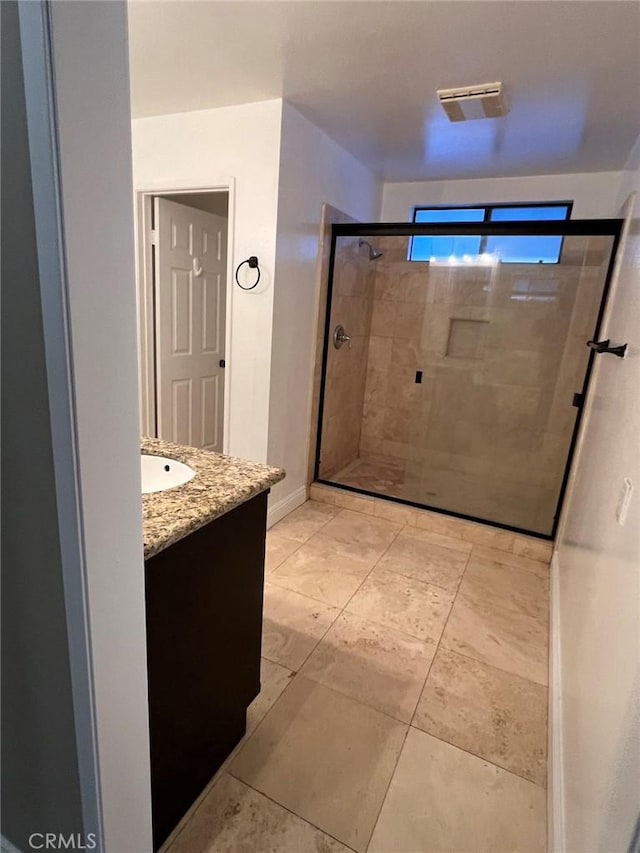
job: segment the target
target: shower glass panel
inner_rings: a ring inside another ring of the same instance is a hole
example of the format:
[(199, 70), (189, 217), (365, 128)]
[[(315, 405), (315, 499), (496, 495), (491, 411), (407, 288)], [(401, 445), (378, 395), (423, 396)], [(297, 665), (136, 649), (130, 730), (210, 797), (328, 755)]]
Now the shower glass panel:
[[(335, 226), (315, 479), (335, 485), (547, 537), (553, 536), (581, 409), (588, 382), (594, 355), (585, 342), (597, 337), (619, 226), (618, 220), (492, 224), (453, 226)], [(456, 254), (446, 261), (411, 261), (411, 236), (433, 235), (465, 247), (478, 237), (494, 251), (473, 255)], [(540, 240), (562, 240), (558, 262), (521, 262)], [(515, 255), (519, 260), (503, 259), (500, 251)], [(343, 341), (334, 332), (341, 325)]]

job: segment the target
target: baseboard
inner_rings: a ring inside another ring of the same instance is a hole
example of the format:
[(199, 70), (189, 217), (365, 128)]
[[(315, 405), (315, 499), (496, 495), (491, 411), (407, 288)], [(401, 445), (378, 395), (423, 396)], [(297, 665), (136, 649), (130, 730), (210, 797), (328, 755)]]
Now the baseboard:
[(301, 486), (293, 492), (273, 504), (269, 503), (267, 518), (267, 528), (271, 527), (307, 500), (307, 486)]
[(550, 595), (550, 636), (549, 659), (549, 712), (548, 735), (548, 776), (547, 787), (548, 805), (547, 809), (548, 821), (548, 853), (564, 853), (565, 849), (564, 780), (562, 732), (562, 683), (560, 633), (560, 589), (559, 576), (560, 570), (558, 552), (554, 551), (551, 562)]

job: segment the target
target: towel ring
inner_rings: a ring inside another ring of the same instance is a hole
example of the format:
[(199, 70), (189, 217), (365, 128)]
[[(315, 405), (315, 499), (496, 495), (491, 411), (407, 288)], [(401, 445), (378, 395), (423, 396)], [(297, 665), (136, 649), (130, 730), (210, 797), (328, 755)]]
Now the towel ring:
[[(258, 258), (255, 256), (250, 256), (250, 257), (241, 262), (236, 269), (235, 274), (235, 280), (238, 286), (245, 291), (249, 291), (255, 289), (259, 282), (261, 277), (261, 272), (259, 266)], [(257, 270), (257, 277), (255, 283), (249, 286), (245, 286), (240, 283), (238, 275), (240, 270), (244, 264), (248, 264), (249, 268)]]

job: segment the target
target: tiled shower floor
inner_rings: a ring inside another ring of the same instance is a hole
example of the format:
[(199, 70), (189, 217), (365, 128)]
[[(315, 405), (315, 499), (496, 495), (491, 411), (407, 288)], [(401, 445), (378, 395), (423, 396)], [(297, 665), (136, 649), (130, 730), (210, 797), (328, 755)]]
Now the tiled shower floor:
[(425, 467), (420, 474), (411, 463), (389, 457), (359, 457), (335, 474), (322, 479), (385, 496), (391, 496), (433, 507), (437, 507), (523, 529), (546, 533), (550, 533), (557, 504), (557, 490), (518, 482), (512, 478), (507, 480), (456, 470)]
[(419, 853), (544, 851), (546, 846), (546, 792), (548, 576), (548, 545), (487, 528), (323, 489), (323, 499), (343, 504), (309, 501), (275, 526), (268, 534), (261, 694), (249, 710), (248, 735), (168, 847), (169, 853), (345, 853)]
[(375, 492), (381, 495), (390, 495), (404, 498), (403, 489), (405, 478), (404, 463), (400, 460), (381, 461), (376, 459), (358, 458), (329, 478), (331, 481), (367, 491)]

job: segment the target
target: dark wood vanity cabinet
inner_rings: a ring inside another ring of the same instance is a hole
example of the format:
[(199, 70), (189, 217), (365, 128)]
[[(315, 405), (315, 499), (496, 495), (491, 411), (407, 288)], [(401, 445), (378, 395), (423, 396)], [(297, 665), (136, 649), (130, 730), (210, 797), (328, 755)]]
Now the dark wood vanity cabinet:
[(262, 493), (148, 559), (145, 564), (148, 674), (153, 826), (154, 849), (158, 849), (244, 734), (247, 707), (259, 692), (267, 492)]

